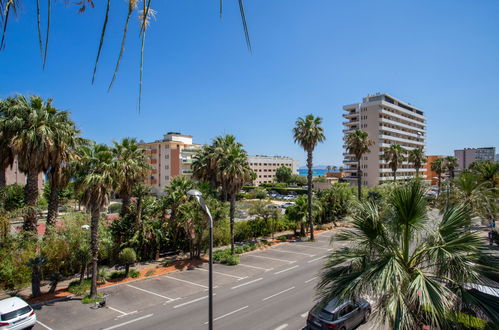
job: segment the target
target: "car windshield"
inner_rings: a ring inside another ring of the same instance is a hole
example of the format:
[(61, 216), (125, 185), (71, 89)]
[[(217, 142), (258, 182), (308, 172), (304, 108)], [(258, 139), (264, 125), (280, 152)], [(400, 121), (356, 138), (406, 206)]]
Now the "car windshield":
[(2, 321), (6, 321), (11, 320), (17, 317), (28, 313), (32, 310), (30, 306), (26, 306), (24, 307), (1, 315), (0, 318)]

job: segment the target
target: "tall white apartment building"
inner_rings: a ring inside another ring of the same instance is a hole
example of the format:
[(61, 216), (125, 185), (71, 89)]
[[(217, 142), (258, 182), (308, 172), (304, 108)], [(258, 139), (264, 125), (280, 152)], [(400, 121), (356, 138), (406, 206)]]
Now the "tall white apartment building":
[[(392, 172), (387, 162), (382, 159), (384, 149), (393, 144), (398, 144), (408, 150), (422, 147), (424, 150), (426, 137), (426, 119), (423, 115), (423, 111), (407, 103), (397, 99), (387, 94), (379, 94), (363, 97), (362, 102), (343, 106), (345, 112), (342, 116), (347, 119), (343, 124), (344, 128), (343, 132), (345, 137), (350, 133), (360, 129), (367, 132), (375, 144), (371, 147), (370, 152), (363, 156), (360, 164), (362, 172), (362, 185), (370, 187), (375, 186), (387, 180), (393, 180)], [(353, 154), (348, 154), (344, 144), (344, 157), (345, 171), (349, 175), (345, 178), (355, 185), (357, 178), (357, 160)], [(416, 171), (412, 164), (405, 161), (397, 171), (397, 180), (404, 180), (415, 176)], [(424, 179), (426, 169), (420, 168), (420, 174)]]
[(289, 157), (279, 156), (265, 156), (258, 155), (254, 156), (248, 156), (248, 162), (251, 168), (256, 174), (256, 178), (252, 184), (257, 186), (266, 183), (275, 183), (275, 176), (277, 168), (282, 167), (286, 167), (290, 168), (293, 174), (297, 174), (298, 166), (298, 160)]
[(148, 143), (141, 143), (140, 147), (146, 150), (152, 170), (146, 179), (145, 184), (150, 186), (153, 194), (162, 195), (166, 186), (168, 186), (173, 178), (179, 176), (192, 177), (192, 171), (191, 166), (195, 152), (202, 147), (201, 145), (192, 143), (192, 136), (182, 134), (174, 132), (170, 132), (164, 135), (163, 139)]

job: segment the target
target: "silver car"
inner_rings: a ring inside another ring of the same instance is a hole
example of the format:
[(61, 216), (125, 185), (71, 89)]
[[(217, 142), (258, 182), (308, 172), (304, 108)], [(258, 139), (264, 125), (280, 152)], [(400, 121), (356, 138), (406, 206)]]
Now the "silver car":
[(365, 300), (361, 299), (353, 301), (349, 300), (340, 300), (335, 298), (326, 304), (320, 302), (316, 305), (313, 308), (309, 313), (307, 321), (307, 329), (312, 330), (332, 329), (343, 330), (350, 330), (367, 321), (371, 312), (371, 305)]

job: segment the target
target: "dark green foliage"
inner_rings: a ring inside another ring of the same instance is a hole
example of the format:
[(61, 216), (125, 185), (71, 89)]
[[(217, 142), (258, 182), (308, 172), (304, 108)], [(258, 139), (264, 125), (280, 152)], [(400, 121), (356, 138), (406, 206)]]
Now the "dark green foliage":
[(276, 169), (276, 174), (275, 174), (277, 182), (282, 183), (288, 183), (291, 181), (292, 173), (291, 169), (287, 167), (283, 166)]
[(282, 236), (278, 236), (277, 239), (278, 240), (283, 241), (287, 241), (287, 236), (285, 235), (280, 235)]
[(109, 205), (108, 209), (108, 213), (120, 213), (122, 208), (122, 204), (120, 203), (114, 203), (110, 205)]
[[(287, 195), (291, 193), (295, 193), (298, 195), (303, 195), (307, 194), (307, 190), (306, 189), (298, 188), (289, 188), (274, 185), (266, 187), (266, 190), (270, 191), (273, 190), (280, 194), (285, 195)], [(250, 192), (256, 189), (260, 189), (262, 188), (251, 186), (245, 186), (241, 189), (248, 192)]]
[(68, 287), (68, 291), (78, 296), (81, 296), (85, 294), (89, 291), (91, 283), (91, 279), (87, 279), (80, 283), (81, 282), (76, 280), (71, 282), (70, 283)]
[(13, 211), (21, 208), (25, 206), (24, 185), (14, 184), (6, 185), (3, 189), (2, 196), (3, 202), (3, 206), (6, 211)]

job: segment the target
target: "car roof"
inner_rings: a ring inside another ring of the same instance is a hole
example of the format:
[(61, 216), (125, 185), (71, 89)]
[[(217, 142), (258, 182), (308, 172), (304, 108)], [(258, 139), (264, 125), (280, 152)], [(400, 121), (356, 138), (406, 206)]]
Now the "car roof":
[(4, 314), (24, 307), (28, 305), (25, 301), (17, 297), (13, 297), (1, 300), (0, 301), (0, 314)]
[(349, 300), (342, 300), (335, 298), (334, 298), (326, 304), (326, 305), (323, 309), (330, 313), (333, 313), (337, 311), (343, 307), (344, 306), (352, 302)]

